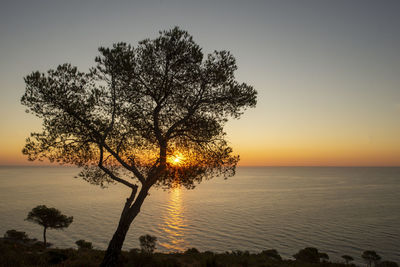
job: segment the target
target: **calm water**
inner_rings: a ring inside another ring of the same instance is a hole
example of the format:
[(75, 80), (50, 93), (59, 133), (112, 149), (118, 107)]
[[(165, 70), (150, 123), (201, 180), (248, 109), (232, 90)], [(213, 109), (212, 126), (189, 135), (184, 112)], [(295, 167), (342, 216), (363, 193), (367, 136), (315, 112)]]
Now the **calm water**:
[[(209, 250), (221, 252), (240, 249), (255, 252), (275, 247), (282, 256), (289, 257), (305, 246), (314, 246), (327, 253), (334, 260), (338, 260), (341, 255), (348, 254), (360, 261), (359, 255), (366, 249), (376, 250), (384, 259), (400, 262), (400, 168), (326, 168), (304, 167), (261, 167), (257, 168), (239, 168), (236, 176), (227, 180), (215, 179), (203, 183), (194, 190), (177, 189), (169, 192), (154, 189), (143, 205), (142, 212), (135, 220), (125, 241), (124, 249), (138, 247), (138, 236), (148, 233), (158, 236), (158, 251), (172, 251), (195, 247), (202, 251)], [(104, 190), (73, 177), (79, 172), (74, 168), (50, 167), (0, 167), (0, 235), (10, 228), (25, 231), (31, 236), (41, 239), (42, 229), (37, 225), (24, 221), (29, 210), (40, 204), (57, 207), (65, 214), (74, 216), (74, 223), (64, 231), (48, 230), (48, 241), (59, 247), (73, 247), (76, 240), (83, 239), (93, 242), (95, 247), (104, 249), (115, 230), (123, 204), (129, 193), (124, 187), (116, 185)]]

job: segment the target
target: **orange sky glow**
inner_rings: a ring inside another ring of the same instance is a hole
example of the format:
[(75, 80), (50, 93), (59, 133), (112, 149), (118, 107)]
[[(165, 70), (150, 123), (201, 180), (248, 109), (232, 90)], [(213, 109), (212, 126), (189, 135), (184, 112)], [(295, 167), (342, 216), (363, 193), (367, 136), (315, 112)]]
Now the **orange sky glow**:
[(158, 37), (158, 30), (167, 30), (176, 25), (189, 32), (200, 46), (205, 55), (215, 50), (228, 50), (235, 56), (237, 63), (236, 80), (253, 86), (258, 92), (257, 108), (246, 110), (239, 120), (230, 119), (225, 128), (230, 145), (241, 158), (238, 166), (400, 166), (400, 52), (400, 21), (398, 17), (398, 4), (356, 1), (312, 1), (300, 4), (296, 1), (255, 1), (250, 4), (241, 1), (213, 2), (195, 1), (190, 4), (180, 4), (127, 1), (119, 3), (76, 4), (64, 2), (49, 5), (29, 2), (23, 4), (15, 1), (1, 9), (0, 70), (0, 165), (37, 165), (49, 163), (29, 162), (21, 152), (26, 138), (32, 132), (40, 131), (42, 122), (31, 114), (27, 114), (19, 101), (25, 90), (23, 77), (36, 70), (44, 72), (66, 62), (76, 66), (82, 71), (86, 71), (95, 64), (94, 59), (98, 54), (97, 48), (122, 41), (135, 45), (142, 39)]

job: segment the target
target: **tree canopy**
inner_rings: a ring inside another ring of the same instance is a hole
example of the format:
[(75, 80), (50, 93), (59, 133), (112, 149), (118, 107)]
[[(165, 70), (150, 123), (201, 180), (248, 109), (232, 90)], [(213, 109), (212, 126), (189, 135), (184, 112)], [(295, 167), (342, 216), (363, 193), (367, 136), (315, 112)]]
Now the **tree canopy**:
[(161, 32), (158, 38), (141, 40), (136, 47), (123, 42), (117, 43), (110, 48), (99, 47), (100, 55), (95, 59), (96, 65), (83, 73), (70, 64), (64, 64), (45, 73), (34, 72), (25, 77), (26, 91), (21, 100), (28, 110), (43, 120), (43, 132), (32, 133), (23, 150), (30, 160), (42, 160), (46, 158), (51, 161), (83, 167), (80, 176), (88, 182), (102, 186), (117, 182), (131, 188), (131, 195), (127, 199), (116, 231), (108, 247), (102, 266), (115, 266), (127, 232), (132, 221), (137, 216), (150, 188), (155, 185), (165, 188), (184, 186), (190, 189), (203, 180), (218, 176), (229, 177), (234, 175), (239, 156), (235, 155), (229, 145), (223, 127), (230, 117), (239, 118), (245, 109), (255, 107), (257, 94), (252, 86), (236, 81), (234, 74), (237, 68), (235, 58), (228, 51), (215, 51), (205, 57), (199, 46), (187, 32), (176, 27), (170, 30)]
[(381, 259), (380, 255), (377, 254), (376, 251), (370, 250), (365, 250), (361, 256), (367, 264), (370, 267), (373, 262), (376, 267), (377, 264)]
[(325, 253), (320, 253), (317, 248), (311, 247), (306, 247), (306, 248), (299, 250), (299, 252), (292, 256), (296, 259), (296, 260), (313, 263), (319, 263), (321, 259), (324, 260), (328, 260), (329, 258), (329, 256)]
[(350, 264), (348, 263), (352, 261), (355, 259), (351, 256), (347, 255), (342, 255), (342, 258), (345, 260), (346, 264)]
[(58, 209), (52, 208), (48, 208), (47, 206), (43, 205), (39, 205), (31, 210), (28, 214), (26, 220), (33, 222), (47, 228), (59, 229), (68, 227), (72, 222), (73, 221), (73, 217), (66, 217), (68, 216), (62, 214)]
[(53, 208), (49, 208), (44, 205), (39, 205), (31, 210), (28, 214), (26, 220), (40, 225), (44, 227), (43, 235), (45, 248), (47, 243), (46, 238), (46, 232), (47, 228), (56, 229), (60, 229), (67, 228), (73, 221), (73, 217), (68, 217), (60, 212), (58, 209)]
[(152, 253), (153, 253), (156, 247), (157, 237), (147, 234), (139, 237), (140, 246), (142, 251), (142, 252), (151, 254)]
[(181, 185), (191, 188), (204, 178), (220, 175), (228, 177), (234, 174), (234, 170), (239, 158), (233, 154), (225, 138), (223, 127), (229, 117), (238, 118), (246, 108), (255, 106), (257, 94), (253, 87), (235, 80), (234, 72), (237, 68), (235, 58), (228, 51), (215, 51), (204, 58), (202, 50), (188, 33), (176, 27), (172, 30), (160, 32), (160, 36), (154, 40), (146, 39), (141, 41), (136, 48), (123, 42), (115, 44), (110, 48), (99, 47), (100, 55), (95, 59), (96, 65), (85, 73), (69, 64), (64, 64), (45, 73), (35, 72), (25, 77), (26, 91), (21, 101), (32, 112), (43, 120), (43, 131), (39, 133), (32, 133), (23, 150), (30, 160), (43, 159), (85, 167), (80, 176), (91, 183), (102, 185), (112, 182), (120, 182), (130, 187), (135, 187), (133, 179), (166, 187)]

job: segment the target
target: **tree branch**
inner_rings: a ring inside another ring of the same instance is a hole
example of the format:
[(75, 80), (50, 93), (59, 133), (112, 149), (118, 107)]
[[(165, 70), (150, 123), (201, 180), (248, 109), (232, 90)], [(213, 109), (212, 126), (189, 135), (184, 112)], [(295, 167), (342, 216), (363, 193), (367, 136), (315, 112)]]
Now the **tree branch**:
[(142, 184), (146, 181), (144, 177), (140, 172), (134, 165), (130, 165), (123, 160), (116, 152), (107, 145), (103, 139), (103, 137), (96, 129), (91, 126), (89, 122), (81, 118), (69, 109), (64, 109), (65, 111), (76, 119), (95, 134), (100, 140), (101, 141), (97, 143), (101, 148), (103, 147), (112, 155), (113, 155), (116, 160), (124, 167), (134, 173), (134, 174), (139, 180)]
[(107, 168), (103, 165), (103, 147), (99, 145), (100, 152), (100, 156), (98, 164), (98, 167), (102, 170), (108, 175), (110, 176), (110, 178), (129, 187), (133, 189), (137, 188), (137, 185), (132, 184), (125, 180), (118, 177), (114, 174)]
[(134, 174), (139, 180), (142, 184), (145, 182), (145, 178), (144, 177), (140, 172), (135, 165), (130, 165), (123, 160), (115, 151), (110, 148), (107, 144), (103, 143), (104, 148), (112, 155), (113, 155), (116, 160), (124, 167), (134, 173)]
[(200, 105), (203, 101), (203, 94), (205, 90), (205, 84), (203, 83), (201, 87), (201, 91), (200, 92), (198, 101), (193, 104), (193, 106), (188, 109), (188, 113), (181, 119), (175, 122), (167, 131), (165, 137), (166, 135), (166, 139), (169, 139), (171, 135), (177, 127), (185, 123), (196, 111), (199, 107)]
[(132, 188), (132, 191), (129, 198), (126, 199), (126, 202), (123, 209), (121, 217), (122, 215), (123, 217), (125, 213), (129, 211), (129, 207), (130, 208), (133, 201), (137, 192), (138, 187), (137, 186), (134, 188)]

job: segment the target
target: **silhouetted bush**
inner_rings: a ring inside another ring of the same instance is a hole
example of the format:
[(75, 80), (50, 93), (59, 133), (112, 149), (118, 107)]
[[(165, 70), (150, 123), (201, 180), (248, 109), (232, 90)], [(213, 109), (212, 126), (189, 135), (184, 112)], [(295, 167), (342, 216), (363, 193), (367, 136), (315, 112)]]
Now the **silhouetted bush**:
[(250, 255), (249, 251), (234, 250), (236, 251), (232, 251), (232, 255), (241, 257), (242, 256), (248, 256)]
[(376, 252), (371, 250), (367, 250), (366, 252), (365, 250), (361, 256), (367, 264), (369, 266), (371, 266), (373, 262), (376, 267), (381, 258)]
[(148, 234), (145, 235), (141, 236), (140, 235), (139, 239), (142, 252), (146, 253), (150, 253), (150, 254), (154, 252), (156, 245), (157, 238)]
[(76, 241), (75, 243), (78, 247), (78, 249), (93, 249), (93, 246), (91, 242), (87, 242), (87, 241), (81, 239), (81, 240)]
[(297, 253), (294, 255), (293, 256), (296, 260), (305, 262), (314, 263), (319, 263), (321, 258), (322, 259), (325, 260), (324, 261), (329, 259), (329, 256), (325, 253), (319, 253), (317, 248), (312, 247), (308, 247), (303, 249), (302, 249)]
[(276, 252), (278, 251), (274, 249), (271, 249), (267, 250), (263, 250), (261, 254), (265, 256), (270, 259), (278, 260), (282, 260), (282, 259), (278, 252)]
[(25, 241), (29, 239), (27, 234), (24, 232), (19, 231), (12, 229), (13, 230), (9, 230), (4, 234), (4, 238), (9, 239), (16, 240)]
[[(266, 256), (279, 254), (274, 250), (266, 250), (260, 253), (256, 254), (238, 250), (231, 253), (214, 253), (210, 251), (196, 253), (197, 249), (189, 249), (184, 253), (143, 253), (139, 248), (129, 250), (129, 252), (123, 250), (117, 266), (136, 267), (173, 267), (184, 266), (213, 267), (217, 266), (222, 267), (324, 267), (357, 267), (354, 265), (346, 265), (343, 263), (311, 263), (303, 261), (297, 261), (285, 260), (279, 261), (272, 257)], [(9, 242), (4, 239), (0, 239), (0, 267), (48, 267), (52, 266), (79, 267), (94, 267), (99, 266), (104, 256), (104, 251), (92, 249), (50, 249), (44, 250), (43, 247), (33, 248), (35, 247), (19, 242)], [(375, 267), (399, 267), (397, 263), (389, 261), (382, 261)], [(313, 251), (315, 257), (315, 249), (306, 249), (302, 251)], [(323, 258), (320, 253), (318, 251), (319, 259)]]
[(324, 261), (322, 262), (327, 262), (329, 260), (329, 256), (325, 253), (319, 253), (319, 256), (320, 260)]
[(183, 253), (188, 254), (196, 254), (200, 253), (197, 249), (193, 247), (194, 248), (190, 248), (188, 249)]
[(352, 257), (348, 255), (343, 255), (342, 257), (345, 261), (346, 264), (348, 264), (355, 259), (352, 258), (354, 257)]

